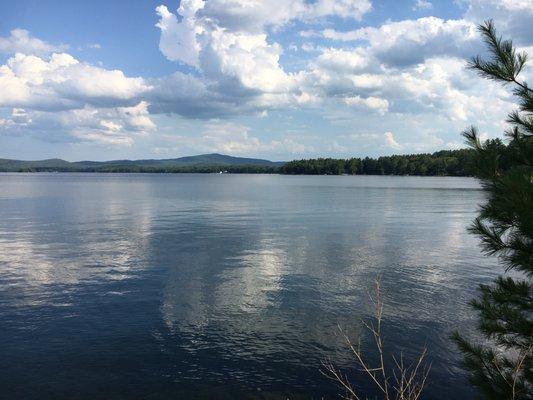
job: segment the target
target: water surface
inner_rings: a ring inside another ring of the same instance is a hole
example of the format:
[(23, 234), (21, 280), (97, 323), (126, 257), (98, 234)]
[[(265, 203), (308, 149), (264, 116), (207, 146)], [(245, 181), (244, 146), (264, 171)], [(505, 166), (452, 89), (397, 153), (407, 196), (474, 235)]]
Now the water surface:
[(376, 276), (381, 275), (385, 304), (385, 334), (389, 351), (411, 357), (426, 344), (433, 366), (426, 399), (471, 399), (473, 395), (456, 365), (458, 356), (448, 338), (452, 329), (467, 329), (475, 317), (466, 305), (478, 283), (486, 282), (500, 270), (493, 261), (481, 256), (476, 238), (465, 232), (484, 196), (473, 178), (339, 176), (95, 174), (0, 174), (0, 397), (12, 399), (105, 399), (252, 398), (329, 398), (341, 392), (319, 373), (321, 362), (328, 356), (348, 372), (353, 364), (337, 332), (338, 325), (368, 345), (369, 336), (361, 329), (360, 318), (369, 318), (373, 312), (367, 294)]

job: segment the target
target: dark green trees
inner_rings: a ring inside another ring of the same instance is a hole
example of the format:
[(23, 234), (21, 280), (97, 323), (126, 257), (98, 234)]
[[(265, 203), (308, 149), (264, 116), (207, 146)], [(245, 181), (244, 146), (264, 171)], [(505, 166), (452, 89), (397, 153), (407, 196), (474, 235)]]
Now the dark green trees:
[(526, 54), (517, 53), (511, 41), (503, 40), (497, 36), (493, 25), (490, 20), (479, 28), (490, 51), (491, 57), (488, 61), (476, 56), (469, 65), (482, 76), (511, 85), (519, 101), (519, 111), (511, 112), (508, 121), (513, 128), (506, 133), (510, 140), (508, 147), (498, 140), (481, 143), (476, 129), (472, 128), (463, 134), (475, 152), (475, 173), (481, 179), (488, 198), (470, 230), (481, 239), (483, 249), (487, 254), (498, 256), (508, 274), (495, 280), (492, 285), (481, 285), (479, 296), (472, 304), (479, 316), (479, 329), (485, 338), (484, 344), (473, 344), (456, 333), (454, 339), (464, 356), (464, 365), (468, 372), (471, 382), (477, 387), (482, 398), (498, 400), (511, 399), (533, 399), (533, 295), (531, 279), (533, 275), (533, 138), (533, 91), (518, 77), (527, 60)]
[(472, 175), (470, 167), (472, 163), (474, 152), (470, 149), (462, 149), (458, 150), (444, 150), (429, 154), (396, 155), (380, 157), (376, 159), (368, 157), (362, 158), (339, 159), (323, 158), (317, 159), (297, 160), (286, 163), (279, 171), (284, 174), (319, 174), (336, 175), (340, 174), (355, 175), (423, 175), (439, 176), (443, 175), (460, 176)]

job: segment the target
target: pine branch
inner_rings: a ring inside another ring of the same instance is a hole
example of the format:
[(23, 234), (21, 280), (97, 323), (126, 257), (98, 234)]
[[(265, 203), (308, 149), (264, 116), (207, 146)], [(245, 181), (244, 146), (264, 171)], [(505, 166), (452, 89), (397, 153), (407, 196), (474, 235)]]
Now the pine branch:
[(498, 36), (492, 21), (487, 21), (479, 29), (492, 57), (487, 61), (478, 56), (473, 58), (468, 66), (486, 78), (515, 85), (514, 93), (519, 99), (519, 110), (510, 113), (507, 121), (515, 126), (506, 133), (510, 140), (507, 146), (497, 139), (481, 142), (477, 130), (473, 127), (462, 133), (476, 154), (476, 173), (487, 196), (486, 203), (481, 208), (478, 216), (469, 230), (481, 239), (482, 248), (486, 254), (499, 257), (507, 272), (512, 269), (517, 272), (511, 277), (500, 277), (491, 285), (480, 285), (478, 298), (470, 303), (479, 315), (478, 327), (485, 340), (484, 346), (473, 344), (455, 332), (452, 338), (463, 355), (463, 366), (468, 371), (470, 381), (478, 388), (483, 399), (533, 400), (533, 297), (531, 280), (533, 276), (533, 153), (533, 92), (526, 83), (518, 80), (518, 76), (522, 71), (527, 61), (527, 53), (517, 53), (511, 41)]

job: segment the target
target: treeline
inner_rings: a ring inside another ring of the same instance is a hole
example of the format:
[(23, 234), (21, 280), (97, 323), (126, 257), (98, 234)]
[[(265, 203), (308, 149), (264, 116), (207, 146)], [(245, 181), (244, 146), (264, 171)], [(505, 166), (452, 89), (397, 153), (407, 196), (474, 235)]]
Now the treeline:
[[(289, 162), (280, 168), (280, 173), (289, 174), (332, 175), (408, 175), (431, 176), (468, 176), (472, 175), (474, 151), (470, 149), (462, 149), (458, 150), (444, 150), (429, 154), (397, 155), (374, 158), (358, 158), (342, 159), (324, 158), (297, 160)], [(505, 147), (497, 138), (501, 145)]]
[[(38, 162), (24, 162), (13, 160), (0, 160), (0, 172), (86, 172), (109, 173), (217, 173), (221, 172), (232, 173), (292, 174), (327, 175), (407, 175), (430, 176), (474, 176), (474, 149), (460, 149), (458, 150), (444, 150), (429, 154), (395, 155), (391, 156), (342, 159), (324, 158), (296, 160), (288, 162), (283, 165), (255, 165), (251, 164), (239, 165), (204, 164), (184, 165), (146, 165), (120, 162), (114, 163), (83, 162), (73, 163), (55, 159)], [(505, 169), (511, 156), (511, 147), (507, 146), (499, 139), (493, 139), (486, 142), (487, 147), (498, 153), (500, 165)]]

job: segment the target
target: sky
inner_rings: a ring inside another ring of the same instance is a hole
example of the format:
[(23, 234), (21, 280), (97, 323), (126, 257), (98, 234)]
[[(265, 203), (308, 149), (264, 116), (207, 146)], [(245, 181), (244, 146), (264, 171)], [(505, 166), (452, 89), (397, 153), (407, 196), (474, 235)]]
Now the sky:
[[(506, 115), (516, 106), (509, 89), (481, 78), (465, 67), (468, 57), (485, 52), (476, 25), (491, 17), (502, 34), (512, 38), (519, 48), (533, 55), (533, 0), (210, 0), (152, 1), (0, 0), (0, 158), (29, 159), (62, 158), (70, 161), (154, 158), (169, 158), (214, 152), (239, 156), (286, 160), (323, 156), (344, 158), (428, 152), (465, 147), (459, 132), (475, 124), (486, 138), (503, 137)], [(524, 71), (524, 80), (533, 75), (531, 66)]]

